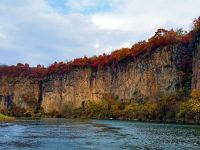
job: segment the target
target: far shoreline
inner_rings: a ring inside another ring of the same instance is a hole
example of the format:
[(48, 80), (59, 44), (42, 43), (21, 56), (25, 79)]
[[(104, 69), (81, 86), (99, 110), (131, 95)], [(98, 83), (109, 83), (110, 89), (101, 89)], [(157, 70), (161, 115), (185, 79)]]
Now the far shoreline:
[(156, 120), (149, 120), (133, 119), (125, 119), (109, 118), (104, 118), (100, 119), (96, 118), (75, 118), (77, 117), (73, 118), (59, 117), (9, 117), (10, 119), (1, 120), (0, 118), (0, 123), (4, 122), (7, 123), (5, 122), (10, 122), (22, 119), (28, 119), (32, 120), (37, 119), (35, 120), (51, 119), (58, 119), (75, 120), (101, 120), (99, 121), (103, 120), (108, 121), (114, 120), (112, 121), (124, 121), (133, 122), (150, 123), (166, 124), (183, 125), (200, 125), (200, 123), (199, 122), (187, 121), (172, 121), (168, 120), (164, 121)]

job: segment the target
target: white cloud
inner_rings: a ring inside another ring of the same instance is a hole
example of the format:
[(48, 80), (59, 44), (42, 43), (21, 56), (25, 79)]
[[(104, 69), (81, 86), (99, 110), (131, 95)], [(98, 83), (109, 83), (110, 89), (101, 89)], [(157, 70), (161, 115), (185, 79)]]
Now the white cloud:
[(130, 46), (136, 41), (145, 39), (154, 33), (156, 28), (165, 27), (169, 28), (174, 27), (183, 27), (187, 28), (191, 25), (192, 19), (198, 17), (200, 10), (198, 7), (200, 3), (200, 0), (185, 0), (184, 2), (181, 0), (153, 0), (149, 1), (145, 0), (109, 0), (110, 11), (98, 11), (87, 14), (82, 13), (85, 9), (98, 7), (100, 0), (66, 0), (66, 9), (69, 8), (74, 11), (66, 14), (62, 13), (55, 7), (49, 5), (47, 0), (0, 0), (0, 52), (0, 63), (15, 64), (18, 62), (27, 62), (33, 65), (40, 63), (45, 65), (55, 62), (53, 61), (69, 60), (77, 57), (81, 57), (85, 55), (90, 56), (104, 52), (108, 53), (117, 48)]
[(191, 23), (192, 19), (196, 18), (200, 14), (200, 10), (199, 8), (200, 4), (200, 0), (149, 0), (151, 1), (143, 0), (127, 0), (121, 1), (117, 0), (110, 0), (110, 4), (116, 4), (112, 6), (115, 7), (115, 11), (111, 12), (95, 14), (92, 18), (94, 24), (102, 29), (131, 31), (139, 33), (144, 32), (151, 32), (157, 28), (166, 27), (166, 28), (177, 27), (184, 27), (188, 29)]

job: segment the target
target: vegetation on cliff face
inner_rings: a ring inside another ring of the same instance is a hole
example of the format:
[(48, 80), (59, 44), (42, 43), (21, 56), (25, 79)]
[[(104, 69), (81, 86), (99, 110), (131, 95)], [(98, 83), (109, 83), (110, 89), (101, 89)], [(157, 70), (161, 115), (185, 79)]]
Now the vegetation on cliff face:
[[(180, 96), (174, 95), (165, 96), (161, 94), (155, 99), (144, 99), (146, 100), (136, 99), (122, 100), (109, 94), (106, 94), (103, 96), (101, 101), (90, 101), (83, 103), (81, 107), (77, 108), (73, 107), (73, 104), (69, 103), (66, 103), (61, 106), (60, 109), (55, 109), (53, 102), (48, 105), (49, 110), (47, 114), (42, 110), (35, 115), (34, 110), (27, 111), (25, 110), (15, 108), (10, 112), (2, 112), (6, 114), (11, 114), (16, 116), (37, 117), (54, 117), (77, 118), (84, 118), (107, 119), (119, 119), (132, 120), (151, 121), (174, 122), (183, 122), (200, 123), (200, 92), (195, 89), (191, 91), (191, 96), (188, 98)], [(0, 113), (0, 121), (11, 121), (15, 118), (5, 116)]]
[(182, 101), (179, 106), (178, 112), (176, 117), (182, 121), (200, 122), (200, 91), (198, 91), (195, 89), (191, 92), (191, 96), (189, 100)]
[(148, 99), (142, 100), (135, 99), (129, 100), (121, 100), (108, 94), (103, 97), (101, 101), (89, 101), (85, 103), (84, 102), (80, 108), (73, 108), (71, 104), (66, 104), (62, 106), (60, 110), (51, 109), (48, 114), (45, 114), (45, 116), (55, 117), (78, 118), (84, 118), (107, 119), (117, 119), (134, 120), (151, 121), (174, 122), (183, 122), (200, 123), (200, 91), (193, 90), (189, 98), (184, 97), (175, 95), (165, 96), (162, 94), (156, 99), (152, 100)]

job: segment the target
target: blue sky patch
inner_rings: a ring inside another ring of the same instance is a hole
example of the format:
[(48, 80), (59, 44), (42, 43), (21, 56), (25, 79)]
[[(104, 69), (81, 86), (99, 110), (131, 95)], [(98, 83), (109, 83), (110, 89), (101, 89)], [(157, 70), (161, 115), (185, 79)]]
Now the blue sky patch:
[(53, 0), (47, 0), (48, 4), (53, 8), (55, 9), (59, 12), (64, 14), (75, 13), (80, 13), (85, 15), (96, 14), (94, 13), (104, 12), (108, 12), (112, 11), (112, 9), (110, 5), (108, 0), (61, 0), (57, 1)]

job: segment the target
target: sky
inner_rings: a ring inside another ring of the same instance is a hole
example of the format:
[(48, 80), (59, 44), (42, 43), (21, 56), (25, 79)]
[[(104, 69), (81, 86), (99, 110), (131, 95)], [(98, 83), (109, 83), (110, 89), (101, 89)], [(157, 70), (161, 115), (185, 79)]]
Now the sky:
[(158, 28), (173, 29), (182, 28), (186, 30), (190, 30), (194, 19), (200, 16), (200, 0), (0, 0), (0, 64), (4, 64), (11, 65), (19, 63), (29, 63), (32, 67), (41, 64), (47, 66), (56, 61), (62, 61), (66, 62), (75, 58), (86, 56), (88, 57), (105, 53), (109, 54), (113, 50), (119, 49), (122, 47), (129, 47), (139, 41), (148, 39)]

